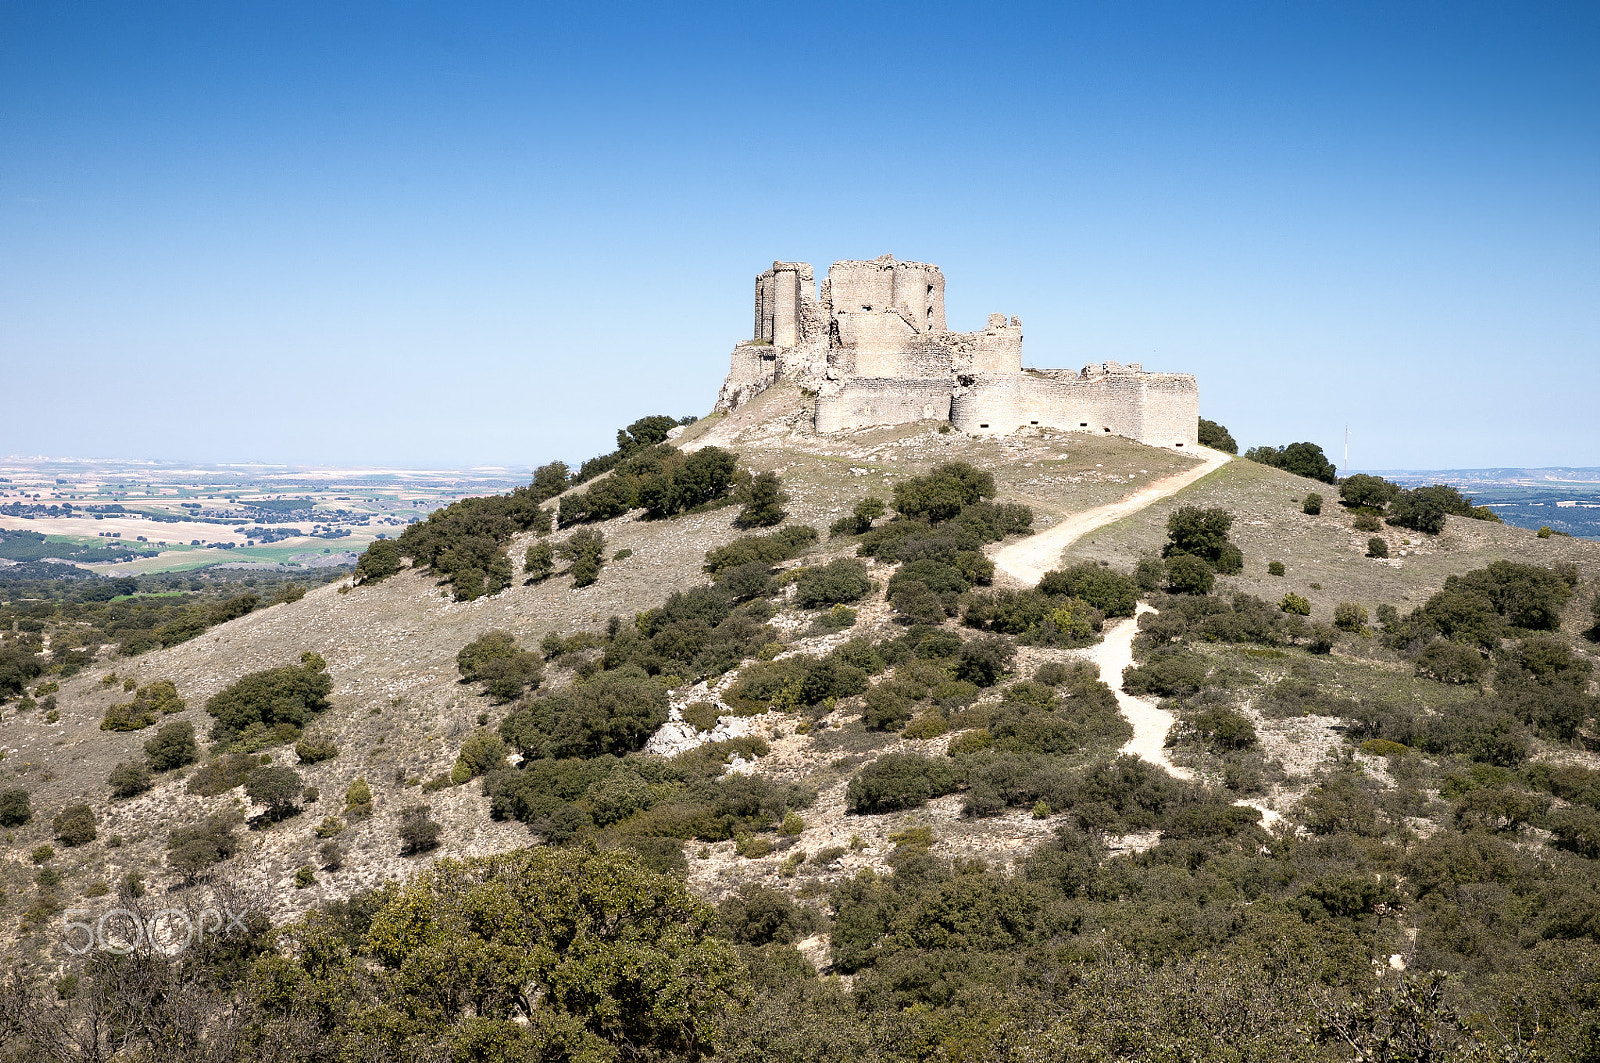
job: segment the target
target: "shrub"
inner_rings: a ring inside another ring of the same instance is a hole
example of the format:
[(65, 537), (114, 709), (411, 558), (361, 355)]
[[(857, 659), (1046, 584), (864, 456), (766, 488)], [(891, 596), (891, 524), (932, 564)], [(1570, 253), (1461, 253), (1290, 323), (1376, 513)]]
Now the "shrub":
[(963, 643), (958, 654), (955, 669), (956, 678), (970, 682), (980, 687), (992, 686), (1010, 669), (1015, 656), (1015, 649), (1008, 640), (997, 637), (986, 637)]
[(1281, 561), (1273, 561), (1268, 564), (1268, 574), (1274, 576), (1281, 577), (1286, 574), (1286, 569), (1284, 565)]
[(1476, 648), (1446, 639), (1437, 639), (1428, 646), (1416, 660), (1416, 675), (1451, 684), (1476, 684), (1487, 668), (1487, 662)]
[(297, 772), (287, 767), (263, 766), (252, 772), (245, 783), (245, 793), (254, 803), (266, 805), (266, 815), (269, 820), (277, 820), (298, 812), (295, 802), (302, 792), (303, 780)]
[(1322, 496), (1315, 492), (1308, 492), (1304, 498), (1302, 504), (1302, 512), (1308, 515), (1320, 515), (1324, 500)]
[(443, 828), (431, 818), (429, 807), (422, 804), (415, 804), (402, 809), (397, 835), (402, 844), (402, 855), (412, 855), (428, 851), (438, 847)]
[(850, 780), (846, 790), (846, 804), (849, 811), (859, 814), (883, 813), (921, 806), (929, 799), (954, 792), (959, 783), (954, 763), (946, 757), (927, 757), (912, 753), (886, 755), (867, 765)]
[(937, 465), (927, 475), (902, 481), (894, 487), (894, 509), (903, 516), (914, 519), (925, 519), (933, 523), (949, 520), (959, 515), (963, 508), (995, 495), (994, 476), (965, 462), (956, 461)]
[(337, 757), (339, 750), (333, 735), (325, 733), (307, 734), (296, 744), (295, 749), (298, 762), (307, 764), (316, 763)]
[(814, 608), (859, 600), (872, 590), (872, 582), (863, 563), (855, 558), (840, 558), (823, 566), (803, 570), (796, 582), (796, 602), (804, 608)]
[(782, 489), (780, 480), (776, 473), (766, 472), (755, 476), (735, 490), (734, 497), (743, 507), (734, 522), (741, 528), (765, 527), (779, 524), (787, 515), (782, 507), (789, 499), (789, 495)]
[(1341, 602), (1336, 605), (1334, 611), (1334, 626), (1340, 629), (1351, 632), (1359, 632), (1367, 622), (1368, 618), (1367, 610), (1361, 604), (1350, 602)]
[(933, 625), (943, 622), (947, 615), (943, 599), (920, 580), (907, 579), (898, 583), (890, 595), (891, 604), (897, 613), (912, 624)]
[(542, 659), (538, 654), (520, 650), (514, 637), (508, 632), (498, 630), (489, 632), (463, 647), (457, 656), (458, 669), (464, 682), (484, 681), (487, 692), (502, 702), (513, 700), (530, 687), (537, 687), (542, 677)]
[(1370, 558), (1385, 559), (1389, 558), (1389, 551), (1387, 543), (1382, 537), (1374, 536), (1368, 540), (1366, 556)]
[(253, 772), (261, 766), (261, 759), (253, 753), (230, 753), (217, 758), (204, 765), (190, 777), (187, 786), (189, 792), (205, 796), (214, 796), (243, 784)]
[(1153, 591), (1159, 588), (1166, 579), (1166, 567), (1163, 561), (1157, 557), (1145, 556), (1137, 562), (1134, 573), (1134, 578), (1142, 591)]
[(660, 683), (644, 677), (607, 672), (557, 693), (531, 702), (502, 720), (499, 733), (524, 756), (547, 757), (595, 756), (602, 753), (623, 754), (638, 750), (667, 719), (669, 697)]
[(1337, 481), (1336, 470), (1319, 445), (1308, 442), (1296, 442), (1280, 448), (1267, 446), (1251, 448), (1243, 455), (1246, 459), (1285, 470), (1293, 474), (1333, 484)]
[(536, 583), (551, 576), (554, 570), (555, 558), (553, 545), (547, 540), (541, 539), (529, 545), (525, 551), (523, 571)]
[(1142, 664), (1128, 666), (1121, 677), (1123, 690), (1136, 696), (1175, 696), (1196, 693), (1203, 687), (1210, 671), (1209, 662), (1200, 655), (1180, 650), (1170, 650), (1151, 654)]
[(357, 777), (347, 789), (345, 796), (345, 811), (352, 819), (370, 815), (373, 809), (373, 796), (369, 786), (364, 777)]
[(1037, 589), (1045, 594), (1066, 596), (1086, 602), (1108, 617), (1130, 617), (1135, 615), (1140, 586), (1137, 580), (1091, 562), (1084, 562), (1063, 571), (1048, 572), (1040, 581)]
[(248, 674), (209, 699), (205, 710), (217, 720), (212, 740), (223, 745), (233, 744), (253, 724), (271, 730), (278, 725), (288, 725), (284, 741), (296, 738), (300, 728), (329, 706), (327, 698), (333, 687), (324, 661), (317, 653), (302, 653), (301, 664)]
[(704, 569), (715, 576), (726, 569), (759, 561), (768, 565), (796, 557), (811, 543), (818, 539), (817, 531), (807, 526), (793, 525), (777, 532), (763, 536), (748, 536), (737, 539), (725, 546), (708, 551)]
[(355, 582), (359, 585), (377, 583), (398, 573), (401, 567), (401, 552), (399, 542), (395, 540), (378, 539), (368, 545), (358, 561), (355, 571)]
[(1366, 474), (1357, 474), (1343, 478), (1339, 484), (1341, 501), (1347, 506), (1356, 507), (1368, 507), (1381, 510), (1400, 494), (1402, 489), (1397, 485), (1377, 476)]
[(159, 716), (182, 712), (186, 706), (184, 700), (179, 697), (174, 684), (168, 680), (159, 680), (138, 689), (133, 702), (109, 706), (100, 726), (101, 730), (129, 731), (141, 729), (154, 723)]
[(296, 889), (308, 888), (316, 883), (314, 868), (309, 865), (302, 865), (296, 871), (294, 878), (294, 884)]
[(1221, 751), (1236, 751), (1251, 747), (1257, 743), (1257, 732), (1248, 718), (1230, 709), (1219, 708), (1205, 710), (1194, 714), (1189, 721), (1191, 727), (1198, 737)]
[(1381, 530), (1382, 525), (1377, 516), (1366, 513), (1360, 513), (1353, 519), (1353, 526), (1355, 530), (1365, 532), (1375, 532)]
[(597, 581), (604, 562), (605, 540), (603, 532), (596, 529), (582, 529), (555, 548), (559, 557), (570, 562), (574, 588), (590, 586)]
[(9, 827), (23, 826), (32, 819), (32, 811), (29, 791), (21, 789), (11, 789), (0, 792), (0, 826)]
[(54, 817), (52, 825), (56, 838), (68, 847), (79, 847), (93, 840), (97, 837), (96, 818), (92, 809), (88, 804), (77, 804), (68, 807)]
[(1232, 454), (1238, 454), (1237, 443), (1226, 428), (1218, 423), (1201, 417), (1198, 422), (1198, 444)]
[(506, 766), (507, 746), (501, 737), (486, 729), (480, 729), (467, 738), (459, 754), (452, 772), (452, 782), (459, 784)]
[(770, 944), (791, 945), (817, 930), (819, 922), (816, 913), (807, 908), (796, 905), (784, 891), (747, 882), (722, 901), (718, 908), (723, 933), (731, 940), (745, 945), (762, 946)]
[(884, 515), (886, 507), (883, 501), (875, 497), (868, 497), (856, 503), (851, 514), (840, 518), (830, 526), (830, 535), (834, 536), (863, 534), (870, 529), (874, 520)]
[(1292, 593), (1288, 593), (1279, 601), (1278, 606), (1281, 611), (1298, 616), (1309, 616), (1311, 611), (1311, 604), (1305, 597)]
[(199, 759), (199, 750), (192, 723), (186, 721), (175, 721), (159, 728), (155, 736), (143, 744), (149, 766), (153, 771), (160, 772), (172, 770), (193, 763)]
[(239, 840), (234, 830), (238, 820), (227, 814), (213, 814), (198, 824), (175, 829), (169, 835), (167, 843), (169, 866), (191, 882), (205, 869), (233, 855), (238, 850)]
[(1166, 561), (1167, 586), (1174, 593), (1197, 595), (1209, 594), (1214, 584), (1214, 573), (1210, 565), (1202, 558), (1189, 554), (1176, 554)]
[(111, 772), (108, 779), (114, 798), (130, 798), (151, 789), (153, 783), (150, 771), (143, 762), (121, 762)]

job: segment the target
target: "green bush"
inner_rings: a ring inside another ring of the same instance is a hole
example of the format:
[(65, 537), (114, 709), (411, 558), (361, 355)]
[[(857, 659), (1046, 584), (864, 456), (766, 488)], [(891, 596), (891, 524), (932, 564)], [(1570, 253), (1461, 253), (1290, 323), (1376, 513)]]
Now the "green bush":
[(373, 584), (380, 582), (398, 573), (401, 567), (401, 554), (399, 542), (395, 540), (379, 539), (369, 544), (359, 559), (355, 571), (355, 581), (358, 585)]
[(1488, 667), (1488, 663), (1476, 648), (1446, 639), (1438, 639), (1429, 644), (1416, 661), (1416, 675), (1451, 684), (1472, 684), (1478, 682)]
[(960, 781), (954, 764), (948, 757), (927, 757), (912, 753), (890, 753), (865, 766), (851, 779), (846, 788), (846, 806), (849, 811), (858, 814), (876, 814), (918, 807), (931, 799), (956, 791)]
[(1375, 532), (1381, 530), (1382, 524), (1376, 516), (1366, 513), (1358, 513), (1353, 521), (1353, 528), (1358, 531), (1367, 532)]
[(336, 758), (340, 752), (333, 735), (325, 733), (306, 734), (294, 745), (298, 762), (306, 764), (316, 763)]
[(10, 789), (0, 792), (0, 826), (11, 828), (25, 825), (33, 818), (29, 791), (21, 789)]
[(143, 762), (121, 762), (111, 772), (107, 780), (115, 798), (129, 798), (149, 790), (153, 784), (151, 773)]
[(499, 735), (486, 729), (479, 729), (466, 739), (459, 754), (452, 772), (452, 782), (459, 784), (506, 767), (507, 745)]
[(775, 472), (765, 472), (752, 477), (734, 491), (734, 499), (743, 506), (734, 523), (741, 528), (766, 527), (781, 523), (787, 514), (782, 507), (791, 498), (782, 488), (780, 479)]
[(190, 777), (187, 786), (188, 791), (203, 796), (214, 796), (241, 785), (247, 781), (250, 775), (261, 766), (260, 756), (250, 753), (229, 753), (205, 764)]
[(1208, 595), (1214, 584), (1214, 571), (1203, 558), (1188, 554), (1177, 554), (1168, 559), (1165, 564), (1168, 589), (1175, 593), (1197, 595)]
[(1356, 474), (1342, 479), (1339, 484), (1341, 501), (1346, 505), (1352, 507), (1368, 507), (1381, 510), (1397, 497), (1403, 491), (1399, 486), (1378, 476), (1366, 474)]
[(722, 933), (730, 940), (746, 945), (761, 946), (771, 944), (792, 945), (820, 928), (819, 918), (812, 910), (794, 904), (787, 894), (780, 890), (747, 882), (723, 900), (718, 907)]
[(1336, 605), (1334, 611), (1334, 626), (1342, 630), (1352, 632), (1360, 632), (1368, 621), (1368, 613), (1364, 606), (1351, 602), (1341, 602)]
[(237, 852), (241, 839), (233, 832), (238, 820), (230, 814), (222, 813), (209, 816), (201, 823), (175, 829), (169, 833), (167, 844), (169, 866), (184, 877), (186, 881), (192, 881), (203, 871)]
[(1137, 696), (1177, 696), (1195, 693), (1203, 687), (1210, 672), (1210, 666), (1205, 657), (1182, 650), (1165, 650), (1152, 654), (1140, 664), (1127, 666), (1122, 677), (1122, 690)]
[(1337, 482), (1336, 469), (1328, 460), (1320, 446), (1309, 442), (1297, 442), (1278, 448), (1268, 446), (1251, 448), (1243, 455), (1246, 459), (1285, 470), (1293, 474), (1332, 484)]
[(95, 839), (97, 835), (95, 814), (89, 804), (75, 804), (67, 807), (54, 817), (52, 824), (55, 836), (61, 843), (69, 847), (82, 846)]
[(605, 753), (620, 754), (637, 751), (668, 718), (668, 692), (656, 681), (646, 678), (606, 672), (556, 693), (533, 701), (507, 716), (500, 726), (500, 735), (524, 756), (561, 758)]
[(402, 809), (397, 834), (402, 844), (402, 855), (415, 855), (438, 847), (443, 828), (431, 818), (429, 807), (422, 804), (415, 804)]
[(554, 547), (548, 540), (540, 539), (530, 544), (525, 551), (523, 572), (534, 582), (539, 582), (550, 577), (553, 573), (555, 564)]
[(253, 726), (271, 731), (287, 725), (281, 732), (284, 742), (297, 738), (299, 729), (328, 707), (332, 684), (323, 659), (315, 653), (306, 652), (299, 666), (282, 667), (248, 674), (210, 698), (205, 705), (207, 713), (216, 719), (212, 737), (215, 743), (226, 746), (236, 742)]
[(274, 821), (300, 811), (295, 803), (304, 788), (303, 778), (291, 768), (276, 766), (262, 766), (251, 772), (245, 783), (245, 794), (255, 803), (265, 805), (267, 818)]
[(1091, 562), (1084, 562), (1063, 571), (1048, 572), (1040, 581), (1037, 589), (1046, 594), (1070, 597), (1086, 602), (1108, 617), (1131, 617), (1135, 614), (1140, 588), (1137, 580)]
[(872, 582), (863, 563), (855, 558), (841, 558), (822, 566), (803, 570), (796, 581), (796, 602), (804, 608), (814, 608), (857, 601), (872, 591)]
[(885, 514), (886, 506), (881, 499), (870, 496), (856, 503), (851, 513), (836, 520), (830, 527), (830, 535), (836, 537), (844, 535), (857, 535), (865, 533), (871, 528), (873, 521)]
[(925, 520), (934, 523), (949, 520), (959, 515), (963, 508), (995, 495), (994, 476), (965, 462), (955, 461), (936, 465), (927, 475), (902, 481), (894, 487), (894, 509), (904, 517)]
[(1308, 515), (1320, 515), (1324, 500), (1322, 496), (1315, 492), (1309, 492), (1304, 498), (1302, 504), (1302, 512)]
[(188, 765), (199, 759), (199, 750), (192, 723), (186, 721), (177, 721), (161, 726), (154, 737), (143, 744), (149, 766), (153, 771), (164, 772)]
[(563, 528), (578, 523), (613, 519), (636, 507), (645, 509), (647, 516), (657, 519), (670, 517), (728, 496), (737, 481), (737, 454), (709, 445), (689, 455), (663, 444), (636, 448), (609, 469), (610, 475), (583, 492), (572, 492), (563, 497), (559, 509), (559, 523)]
[(465, 646), (457, 654), (457, 666), (463, 682), (483, 681), (487, 692), (502, 702), (514, 700), (531, 687), (537, 687), (542, 679), (543, 662), (539, 654), (521, 650), (510, 632), (496, 630), (487, 633)]
[(716, 575), (726, 569), (757, 562), (769, 565), (796, 557), (811, 543), (817, 541), (818, 533), (808, 526), (793, 525), (768, 535), (742, 537), (722, 547), (708, 551), (704, 568), (706, 572)]
[(555, 548), (557, 555), (570, 563), (574, 588), (587, 587), (597, 582), (605, 557), (605, 540), (603, 532), (596, 529), (584, 529), (577, 532)]
[(1198, 422), (1198, 441), (1200, 445), (1219, 450), (1229, 454), (1238, 454), (1237, 442), (1223, 425), (1201, 417)]
[(1389, 557), (1388, 543), (1381, 537), (1375, 536), (1368, 540), (1366, 556), (1370, 558), (1385, 559)]
[(1283, 563), (1279, 561), (1273, 561), (1268, 564), (1268, 574), (1274, 576), (1281, 577), (1286, 574), (1286, 569)]
[(1015, 657), (1015, 650), (1009, 640), (998, 637), (985, 637), (962, 643), (955, 665), (955, 677), (981, 687), (993, 686), (1011, 667)]
[(1298, 616), (1309, 616), (1311, 611), (1311, 603), (1304, 597), (1291, 592), (1287, 594), (1279, 601), (1278, 606), (1281, 611)]
[(138, 689), (133, 702), (109, 705), (99, 729), (115, 731), (135, 731), (154, 724), (159, 716), (182, 712), (187, 705), (178, 695), (174, 684), (167, 680), (159, 680)]

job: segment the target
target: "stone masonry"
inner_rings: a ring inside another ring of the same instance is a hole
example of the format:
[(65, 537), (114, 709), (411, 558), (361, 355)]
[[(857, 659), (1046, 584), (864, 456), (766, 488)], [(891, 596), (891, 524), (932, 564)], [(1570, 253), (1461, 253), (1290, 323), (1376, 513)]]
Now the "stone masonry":
[(716, 409), (732, 411), (782, 378), (816, 392), (815, 424), (819, 433), (920, 421), (942, 421), (970, 434), (1003, 434), (1029, 426), (1124, 436), (1151, 445), (1192, 451), (1197, 446), (1198, 386), (1192, 374), (1146, 373), (1140, 364), (1094, 363), (1079, 371), (1023, 368), (1021, 320), (991, 313), (983, 330), (963, 334), (946, 329), (943, 273), (933, 264), (897, 261), (887, 254), (872, 261), (835, 261), (817, 291), (810, 264), (778, 261), (755, 281), (754, 338), (736, 345)]

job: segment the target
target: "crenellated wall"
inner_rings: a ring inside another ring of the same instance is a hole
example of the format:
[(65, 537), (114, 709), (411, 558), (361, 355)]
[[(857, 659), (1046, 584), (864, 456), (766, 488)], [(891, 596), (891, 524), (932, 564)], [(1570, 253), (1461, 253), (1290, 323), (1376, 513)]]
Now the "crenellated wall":
[(817, 389), (815, 424), (819, 432), (929, 420), (946, 420), (966, 433), (1002, 434), (1033, 426), (1122, 436), (1165, 448), (1192, 449), (1198, 444), (1198, 386), (1191, 374), (1145, 373), (1141, 365), (1122, 366), (1114, 362), (1086, 366), (1082, 371), (1023, 369), (1020, 319), (991, 313), (983, 330), (966, 333), (948, 331), (945, 322), (943, 273), (932, 264), (896, 261), (888, 255), (869, 261), (846, 260), (833, 263), (816, 297), (810, 264), (779, 261), (755, 280), (756, 339), (736, 346), (716, 408), (732, 410), (782, 377)]

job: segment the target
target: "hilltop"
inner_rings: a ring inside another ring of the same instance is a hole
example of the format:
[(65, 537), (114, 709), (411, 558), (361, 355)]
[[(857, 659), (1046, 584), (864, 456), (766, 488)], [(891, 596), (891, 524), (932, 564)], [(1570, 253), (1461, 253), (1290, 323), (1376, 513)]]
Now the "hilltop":
[[(255, 817), (231, 856), (206, 870), (277, 924), (438, 862), (565, 842), (628, 847), (731, 915), (759, 895), (789, 930), (760, 940), (792, 944), (810, 965), (888, 992), (892, 935), (869, 947), (859, 941), (862, 891), (970, 874), (986, 890), (1038, 889), (1044, 865), (1081, 844), (1092, 889), (1060, 886), (1075, 918), (1049, 932), (1080, 960), (1090, 934), (1112, 934), (1122, 947), (1210, 955), (1199, 941), (1268, 933), (1234, 907), (1235, 930), (1201, 929), (1194, 898), (1170, 901), (1176, 944), (1153, 945), (1149, 928), (1114, 902), (1170, 859), (1205, 867), (1274, 860), (1279, 884), (1248, 887), (1291, 907), (1319, 882), (1383, 880), (1427, 840), (1471, 829), (1477, 792), (1522, 808), (1485, 835), (1587, 876), (1583, 845), (1556, 814), (1586, 807), (1581, 781), (1595, 771), (1590, 603), (1600, 583), (1600, 544), (1451, 515), (1437, 535), (1381, 524), (1359, 532), (1334, 486), (1239, 458), (1076, 538), (1048, 567), (1068, 574), (1036, 589), (978, 561), (971, 544), (938, 546), (940, 530), (996, 522), (982, 556), (1026, 543), (1006, 506), (1028, 506), (1031, 536), (1200, 470), (1200, 457), (1113, 437), (1038, 428), (974, 438), (931, 421), (818, 435), (806, 391), (781, 381), (737, 408), (675, 430), (660, 455), (736, 454), (741, 477), (777, 476), (788, 516), (774, 528), (738, 528), (739, 507), (716, 501), (656, 520), (641, 511), (541, 532), (533, 516), (503, 544), (516, 570), (506, 589), (467, 600), (435, 569), (412, 563), (383, 580), (342, 580), (214, 625), (195, 638), (125, 658), (106, 650), (53, 691), (54, 710), (4, 711), (0, 789), (26, 788), (36, 816), (11, 830), (4, 872), (7, 947), (31, 964), (55, 969), (48, 904), (108, 907), (131, 873), (178, 897), (191, 887), (167, 859), (173, 833), (224, 813)], [(166, 680), (185, 707), (158, 720), (212, 732), (206, 702), (253, 673), (298, 666), (325, 663), (328, 707), (302, 730), (338, 748), (323, 760), (263, 737), (252, 753), (299, 773), (298, 813), (273, 821), (237, 784), (199, 794), (191, 783), (207, 764), (156, 775), (150, 790), (114, 800), (108, 780), (118, 765), (138, 760), (155, 729), (102, 730), (109, 709)], [(1501, 619), (1473, 677), (1443, 683), (1417, 664), (1422, 647), (1447, 643), (1412, 614), (1458, 578), (1499, 561), (1531, 567), (1560, 603), (1548, 636)], [(1305, 918), (1341, 943), (1316, 964), (1472, 969), (1471, 951), (1433, 927), (1422, 899), (1374, 894), (1343, 915), (1331, 899)], [(861, 499), (896, 500), (896, 487), (941, 468), (993, 482), (904, 558), (880, 547), (900, 525), (885, 516), (830, 536)], [(646, 742), (541, 754), (597, 682), (615, 699), (662, 699)], [(1210, 594), (1176, 593), (1173, 515), (1222, 510), (1240, 567), (1213, 555)], [(755, 565), (763, 585), (713, 602), (707, 553), (797, 526), (821, 533)], [(1560, 643), (1559, 693), (1581, 716), (1567, 729), (1538, 721), (1513, 663), (1540, 638)], [(530, 548), (592, 531), (605, 536), (598, 580), (578, 587), (562, 562), (542, 581), (521, 572)], [(649, 640), (696, 609), (712, 609), (698, 639), (743, 638), (727, 671)], [(55, 844), (56, 886), (36, 885), (32, 852), (53, 840), (51, 816), (80, 801), (92, 806), (98, 836), (82, 846)], [(505, 632), (514, 685), (502, 699), (463, 679), (462, 650)], [(864, 586), (808, 603), (805, 582), (863, 555)], [(437, 845), (401, 846), (410, 807), (438, 823)], [(522, 768), (471, 767), (502, 736), (520, 748)], [(552, 495), (543, 506), (564, 512), (605, 476)], [(319, 830), (332, 817), (343, 858), (328, 864)], [(940, 591), (936, 580), (960, 569), (964, 589)], [(1388, 558), (1370, 557), (1373, 534), (1387, 542)], [(738, 787), (748, 808), (718, 805)], [(956, 945), (919, 945), (925, 961)], [(1498, 937), (1478, 955), (1508, 956)], [(1498, 752), (1474, 753), (1492, 730)], [(540, 676), (525, 695), (515, 674)], [(360, 781), (368, 801), (345, 798)]]

